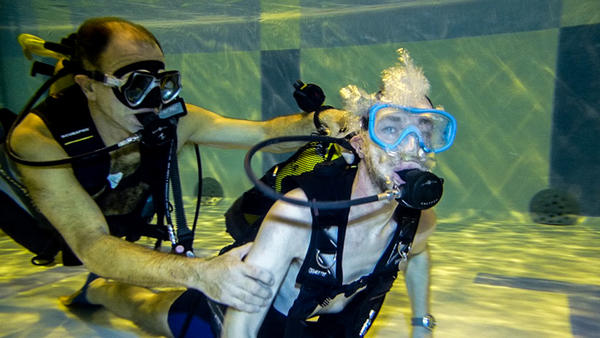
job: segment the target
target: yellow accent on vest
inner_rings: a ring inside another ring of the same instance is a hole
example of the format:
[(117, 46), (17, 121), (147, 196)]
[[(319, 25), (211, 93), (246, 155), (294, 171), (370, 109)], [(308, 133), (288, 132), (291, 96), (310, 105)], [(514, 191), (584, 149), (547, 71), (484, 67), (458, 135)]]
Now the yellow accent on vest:
[(304, 149), (295, 160), (291, 161), (284, 166), (276, 168), (275, 190), (281, 193), (281, 183), (284, 178), (290, 176), (297, 176), (310, 171), (314, 170), (315, 165), (316, 165), (327, 160), (334, 160), (340, 157), (342, 152), (340, 146), (334, 143), (333, 143), (328, 146), (327, 150), (323, 156), (318, 153), (314, 145)]
[(95, 136), (91, 135), (89, 136), (87, 136), (83, 138), (74, 140), (72, 141), (66, 142), (65, 145), (68, 145), (82, 141), (93, 138)]

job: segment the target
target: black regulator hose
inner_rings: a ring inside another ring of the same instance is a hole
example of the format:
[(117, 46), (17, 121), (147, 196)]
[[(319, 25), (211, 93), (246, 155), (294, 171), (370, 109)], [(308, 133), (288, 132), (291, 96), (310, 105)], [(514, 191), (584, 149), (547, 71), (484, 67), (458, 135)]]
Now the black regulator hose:
[(261, 142), (252, 147), (245, 156), (244, 163), (245, 171), (249, 178), (259, 191), (268, 197), (275, 200), (282, 200), (297, 205), (305, 206), (316, 209), (338, 209), (347, 208), (354, 205), (363, 204), (377, 201), (383, 199), (389, 199), (393, 198), (392, 192), (388, 192), (352, 200), (334, 201), (305, 201), (284, 196), (284, 194), (279, 193), (263, 182), (253, 173), (251, 166), (251, 160), (257, 151), (267, 146), (278, 143), (303, 141), (304, 142), (325, 142), (338, 144), (345, 148), (353, 151), (353, 149), (347, 140), (324, 136), (286, 136), (269, 139)]
[(323, 136), (311, 135), (313, 136), (291, 136), (272, 138), (259, 143), (250, 149), (246, 155), (244, 162), (244, 168), (249, 178), (259, 191), (268, 197), (275, 200), (282, 200), (297, 205), (309, 207), (315, 209), (339, 209), (361, 204), (369, 203), (381, 200), (388, 200), (395, 199), (404, 206), (415, 209), (421, 210), (430, 208), (439, 202), (443, 193), (443, 179), (438, 177), (430, 172), (417, 169), (408, 169), (396, 172), (406, 183), (397, 189), (390, 190), (379, 194), (356, 199), (337, 201), (315, 201), (317, 200), (306, 201), (287, 197), (277, 191), (257, 178), (252, 171), (251, 164), (251, 160), (253, 156), (259, 149), (276, 143), (306, 141), (304, 142), (311, 142), (336, 143), (347, 149), (351, 150), (355, 156), (359, 156), (354, 151), (352, 147), (347, 140)]
[(43, 161), (33, 161), (24, 159), (20, 157), (13, 151), (9, 144), (8, 137), (6, 141), (7, 148), (7, 152), (10, 158), (14, 161), (18, 163), (30, 166), (53, 166), (71, 163), (79, 160), (83, 160), (101, 154), (108, 153), (121, 148), (132, 143), (138, 142), (142, 136), (137, 133), (116, 144), (100, 149), (82, 154), (60, 159), (55, 160)]
[(195, 210), (194, 221), (192, 227), (192, 234), (195, 234), (195, 232), (200, 211), (202, 194), (203, 184), (201, 157), (200, 150), (199, 152), (199, 147), (196, 143), (194, 146), (196, 157), (197, 163), (198, 185), (198, 189), (196, 205)]

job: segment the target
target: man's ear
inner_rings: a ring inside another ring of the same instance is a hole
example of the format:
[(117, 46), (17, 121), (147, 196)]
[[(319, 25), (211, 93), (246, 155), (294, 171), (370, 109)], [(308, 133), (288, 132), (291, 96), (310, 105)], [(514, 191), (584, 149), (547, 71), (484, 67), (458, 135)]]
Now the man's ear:
[(365, 157), (364, 152), (365, 143), (363, 139), (363, 137), (361, 133), (359, 133), (351, 138), (349, 142), (352, 145), (359, 157), (359, 158), (363, 159)]
[(78, 84), (86, 96), (88, 100), (95, 100), (96, 92), (95, 94), (94, 85), (94, 81), (87, 76), (82, 74), (78, 74), (74, 76), (74, 81)]

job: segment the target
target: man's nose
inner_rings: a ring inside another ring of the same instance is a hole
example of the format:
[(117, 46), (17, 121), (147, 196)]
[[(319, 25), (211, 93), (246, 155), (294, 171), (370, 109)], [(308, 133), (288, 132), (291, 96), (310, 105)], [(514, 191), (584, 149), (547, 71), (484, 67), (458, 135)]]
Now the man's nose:
[(413, 133), (411, 133), (405, 137), (399, 145), (399, 150), (404, 153), (415, 154), (417, 154), (420, 148), (419, 140), (418, 136)]

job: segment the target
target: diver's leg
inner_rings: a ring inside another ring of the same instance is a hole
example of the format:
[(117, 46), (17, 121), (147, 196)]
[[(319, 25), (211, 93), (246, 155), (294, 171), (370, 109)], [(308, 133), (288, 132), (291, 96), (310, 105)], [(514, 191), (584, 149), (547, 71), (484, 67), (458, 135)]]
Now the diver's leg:
[(4, 179), (0, 176), (0, 229), (7, 235), (19, 244), (37, 255), (32, 261), (35, 265), (50, 265), (61, 248), (56, 231), (35, 218), (25, 209), (15, 195), (10, 192)]
[(124, 318), (131, 320), (141, 327), (154, 334), (164, 335), (169, 337), (173, 336), (169, 327), (168, 319), (169, 309), (176, 299), (181, 296), (184, 290), (155, 292), (147, 288), (132, 285), (109, 280), (102, 278), (98, 278), (90, 283), (87, 292), (87, 299), (90, 303), (95, 304), (102, 305), (112, 312)]

